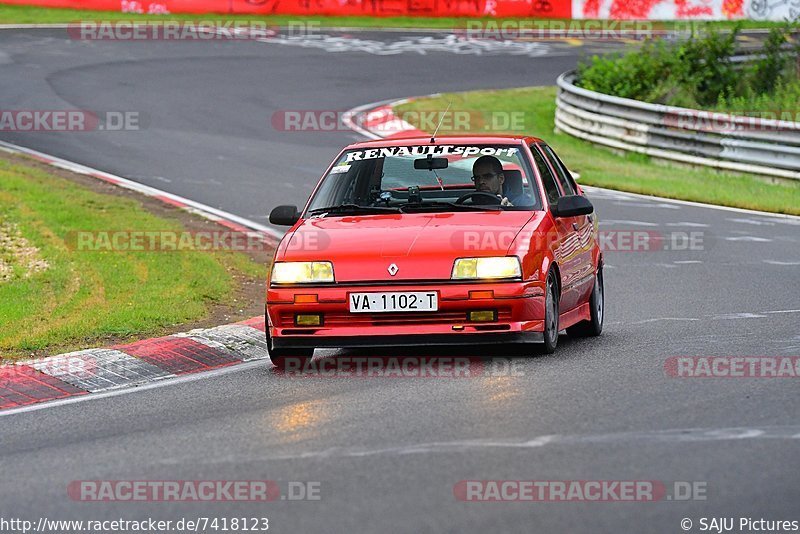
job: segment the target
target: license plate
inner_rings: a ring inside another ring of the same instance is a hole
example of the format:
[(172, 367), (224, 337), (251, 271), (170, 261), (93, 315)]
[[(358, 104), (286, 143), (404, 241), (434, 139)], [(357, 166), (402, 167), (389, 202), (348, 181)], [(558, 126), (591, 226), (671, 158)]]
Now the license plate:
[(432, 291), (430, 292), (397, 292), (375, 293), (350, 293), (349, 300), (350, 312), (355, 313), (390, 312), (429, 312), (438, 310), (438, 292)]

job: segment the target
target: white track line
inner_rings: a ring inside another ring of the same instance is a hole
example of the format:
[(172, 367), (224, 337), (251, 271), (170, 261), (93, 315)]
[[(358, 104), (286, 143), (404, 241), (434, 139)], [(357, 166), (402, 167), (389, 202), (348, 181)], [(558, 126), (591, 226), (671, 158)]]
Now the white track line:
[(283, 233), (273, 228), (207, 205), (143, 184), (103, 171), (28, 148), (0, 141), (0, 149), (10, 153), (23, 154), (37, 158), (48, 164), (73, 172), (94, 177), (101, 176), (109, 179), (121, 187), (135, 191), (151, 197), (163, 197), (184, 205), (191, 211), (213, 221), (223, 219), (269, 235), (279, 240), (283, 237)]
[[(215, 464), (234, 463), (249, 463), (292, 460), (318, 460), (327, 461), (351, 458), (359, 459), (380, 456), (390, 456), (407, 459), (409, 455), (444, 453), (451, 454), (465, 453), (473, 454), (477, 451), (486, 451), (494, 449), (527, 450), (554, 446), (563, 448), (569, 446), (615, 446), (621, 443), (627, 445), (637, 444), (670, 445), (713, 443), (725, 441), (749, 442), (753, 440), (800, 440), (800, 427), (796, 425), (768, 426), (757, 428), (696, 428), (575, 435), (545, 435), (515, 439), (485, 439), (426, 442), (380, 448), (339, 447), (271, 456), (263, 455), (246, 457), (219, 456), (205, 462)], [(173, 464), (181, 462), (173, 458), (166, 458), (159, 462), (163, 464)]]
[(716, 205), (690, 201), (647, 195), (618, 190), (612, 190), (595, 186), (581, 185), (581, 188), (587, 191), (595, 190), (602, 191), (611, 191), (636, 198), (654, 201), (664, 202), (681, 205), (742, 213), (786, 219), (800, 220), (800, 216), (778, 213), (760, 211), (733, 207)]
[(166, 386), (196, 381), (202, 379), (210, 378), (250, 369), (261, 366), (271, 366), (266, 360), (262, 359), (242, 363), (176, 377), (165, 380), (159, 380), (142, 385), (104, 392), (83, 394), (21, 407), (8, 409), (0, 411), (0, 417), (12, 415), (81, 402), (90, 401), (145, 391)]

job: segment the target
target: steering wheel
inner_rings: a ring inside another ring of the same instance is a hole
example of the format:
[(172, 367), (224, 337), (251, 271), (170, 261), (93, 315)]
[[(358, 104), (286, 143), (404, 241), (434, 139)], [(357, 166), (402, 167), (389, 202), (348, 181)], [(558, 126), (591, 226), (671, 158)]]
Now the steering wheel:
[(485, 202), (488, 204), (492, 204), (499, 205), (502, 201), (499, 197), (493, 194), (487, 192), (479, 191), (473, 191), (465, 194), (458, 198), (455, 203), (458, 204), (463, 204), (467, 200), (471, 199), (474, 197), (481, 197), (487, 200), (491, 199), (491, 202)]

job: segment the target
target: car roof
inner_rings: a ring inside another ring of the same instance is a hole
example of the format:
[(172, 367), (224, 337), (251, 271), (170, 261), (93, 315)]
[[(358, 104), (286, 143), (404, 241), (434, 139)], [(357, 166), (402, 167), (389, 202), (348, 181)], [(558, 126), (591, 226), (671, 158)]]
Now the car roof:
[(532, 136), (512, 135), (493, 135), (489, 136), (483, 135), (451, 135), (435, 137), (435, 143), (431, 143), (431, 136), (418, 136), (398, 138), (384, 139), (354, 143), (344, 148), (347, 149), (375, 148), (418, 145), (425, 144), (423, 145), (473, 144), (520, 144), (524, 143), (528, 144), (536, 142), (544, 142), (540, 139)]

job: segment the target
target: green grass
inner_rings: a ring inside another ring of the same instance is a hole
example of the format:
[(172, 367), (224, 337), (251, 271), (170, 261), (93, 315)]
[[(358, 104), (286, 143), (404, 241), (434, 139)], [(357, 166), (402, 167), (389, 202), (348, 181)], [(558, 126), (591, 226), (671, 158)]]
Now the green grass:
[(50, 264), (47, 270), (26, 274), (26, 269), (12, 263), (14, 255), (0, 245), (0, 259), (12, 267), (12, 275), (4, 280), (0, 276), (0, 360), (28, 356), (34, 351), (47, 353), (89, 346), (104, 339), (155, 334), (175, 325), (202, 319), (214, 304), (228, 304), (237, 285), (233, 275), (264, 276), (264, 266), (257, 265), (241, 253), (219, 252), (134, 252), (77, 250), (74, 232), (123, 230), (178, 231), (184, 229), (181, 222), (151, 215), (136, 200), (96, 193), (82, 186), (32, 167), (0, 158), (0, 227), (14, 225), (29, 244), (38, 249), (37, 257)]
[[(27, 6), (0, 5), (0, 24), (33, 24), (66, 23), (87, 20), (118, 21), (176, 20), (191, 21), (209, 20), (218, 21), (260, 21), (276, 25), (301, 22), (311, 22), (321, 27), (386, 28), (412, 28), (445, 29), (463, 28), (466, 22), (478, 20), (501, 22), (505, 20), (519, 20), (512, 19), (437, 17), (378, 17), (358, 16), (338, 17), (307, 15), (303, 16), (285, 15), (262, 16), (250, 15), (211, 14), (199, 15), (195, 14), (143, 15), (101, 11), (46, 8)], [(779, 23), (760, 21), (743, 21), (743, 27), (748, 29), (773, 27)], [(736, 24), (732, 21), (710, 22), (711, 27), (730, 29)], [(665, 22), (665, 27), (669, 28), (677, 23)], [(685, 29), (686, 23), (678, 23), (681, 29)]]
[(800, 74), (796, 65), (800, 48), (793, 38), (800, 30), (798, 21), (771, 30), (759, 47), (764, 55), (744, 64), (733, 63), (727, 59), (736, 53), (738, 30), (727, 34), (714, 30), (681, 42), (647, 41), (638, 50), (592, 57), (589, 61), (579, 62), (577, 85), (591, 91), (653, 103), (696, 109), (715, 109), (720, 111), (795, 110), (800, 94)]
[[(480, 125), (472, 131), (481, 132), (526, 134), (543, 138), (552, 146), (570, 169), (581, 173), (580, 183), (590, 185), (650, 195), (781, 213), (800, 215), (800, 183), (771, 183), (759, 177), (719, 172), (710, 169), (679, 167), (655, 162), (645, 155), (635, 154), (620, 155), (563, 133), (554, 133), (555, 87), (533, 87), (516, 89), (445, 94), (435, 97), (416, 100), (397, 107), (396, 111), (413, 124), (418, 112), (434, 110), (443, 111), (450, 102), (452, 111), (503, 112), (519, 112), (520, 129), (504, 132), (491, 129), (491, 125)], [(449, 133), (443, 128), (440, 133)]]

